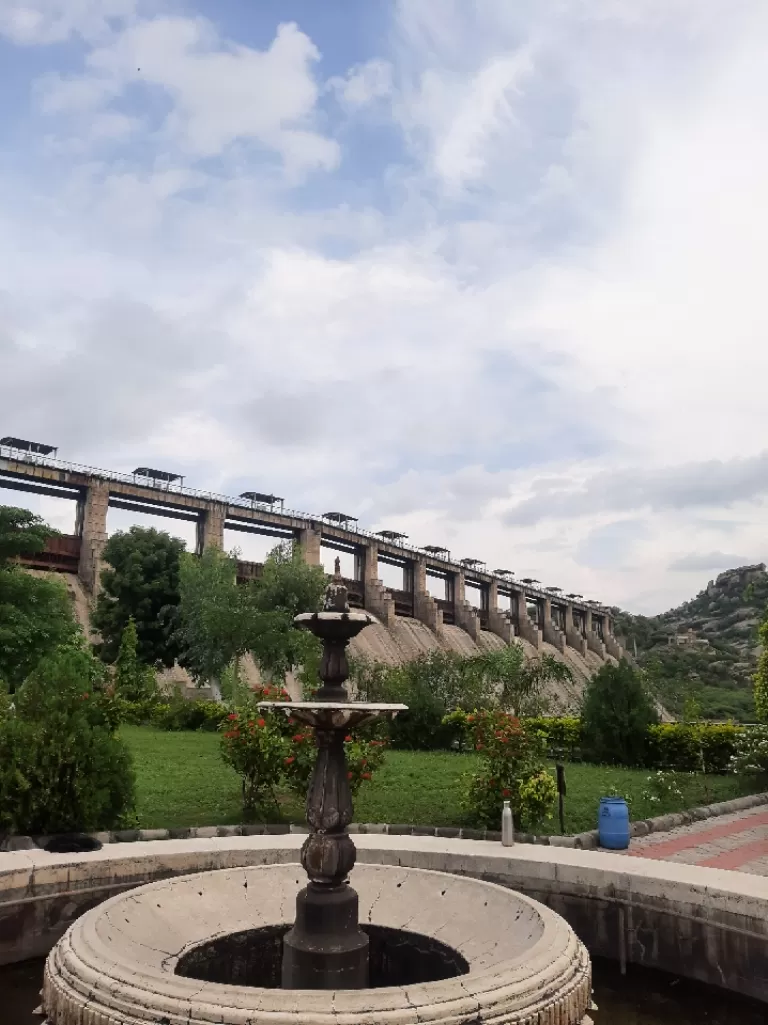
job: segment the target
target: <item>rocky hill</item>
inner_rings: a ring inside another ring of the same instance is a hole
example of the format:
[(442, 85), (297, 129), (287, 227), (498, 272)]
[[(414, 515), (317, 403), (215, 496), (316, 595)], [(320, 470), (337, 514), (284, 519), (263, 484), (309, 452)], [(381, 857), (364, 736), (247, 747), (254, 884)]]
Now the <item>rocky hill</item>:
[(638, 661), (657, 685), (667, 707), (680, 715), (686, 700), (694, 699), (707, 718), (748, 720), (753, 719), (752, 678), (758, 653), (757, 627), (768, 606), (768, 575), (764, 563), (726, 570), (691, 600), (656, 617), (635, 616), (616, 609), (616, 632), (625, 637), (630, 652), (636, 649)]

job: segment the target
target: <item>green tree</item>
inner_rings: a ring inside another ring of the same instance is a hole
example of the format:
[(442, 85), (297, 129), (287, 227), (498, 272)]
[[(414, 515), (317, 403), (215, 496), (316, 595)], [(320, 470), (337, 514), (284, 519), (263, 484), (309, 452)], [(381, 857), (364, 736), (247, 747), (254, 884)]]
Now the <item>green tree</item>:
[(48, 538), (58, 533), (29, 510), (13, 507), (0, 506), (0, 568), (5, 568), (20, 555), (37, 553), (44, 550)]
[(487, 650), (467, 660), (465, 675), (470, 678), (478, 675), (483, 682), (468, 690), (463, 701), (458, 702), (454, 707), (481, 707), (482, 703), (487, 703), (487, 698), (481, 697), (481, 704), (471, 705), (472, 691), (482, 696), (492, 693), (500, 707), (517, 715), (536, 716), (546, 711), (549, 703), (545, 693), (546, 684), (553, 682), (566, 683), (572, 681), (572, 673), (566, 664), (557, 660), (553, 655), (546, 653), (536, 658), (526, 659), (521, 645), (514, 644), (503, 648)]
[(173, 665), (178, 653), (178, 644), (175, 638), (179, 601), (179, 561), (185, 546), (183, 541), (155, 529), (134, 526), (127, 532), (117, 532), (110, 537), (104, 549), (104, 558), (108, 565), (101, 573), (102, 589), (98, 596), (92, 622), (103, 640), (96, 650), (105, 662), (112, 663), (116, 659), (123, 633), (130, 619), (134, 619), (138, 640), (137, 653), (141, 662), (147, 665)]
[(623, 658), (618, 665), (606, 664), (591, 678), (585, 690), (582, 709), (582, 749), (585, 759), (600, 764), (642, 765), (645, 757), (648, 727), (658, 721), (658, 715), (641, 675)]
[(16, 689), (42, 658), (75, 636), (78, 630), (69, 598), (63, 580), (51, 576), (37, 576), (24, 571), (15, 561), (19, 555), (42, 550), (48, 537), (56, 533), (28, 510), (0, 506), (0, 678), (12, 692)]
[[(327, 582), (322, 567), (307, 565), (298, 545), (287, 544), (276, 547), (266, 559), (261, 576), (248, 587), (248, 649), (263, 672), (273, 680), (283, 682), (287, 672), (294, 667), (317, 665), (319, 643), (314, 636), (305, 631), (296, 629), (293, 623), (294, 617), (300, 613), (319, 610)], [(315, 681), (305, 680), (306, 688), (311, 690)]]
[(351, 661), (351, 675), (365, 700), (401, 702), (408, 705), (408, 711), (398, 716), (390, 726), (390, 735), (394, 746), (409, 749), (431, 749), (449, 746), (463, 735), (446, 715), (456, 710), (472, 711), (497, 707), (527, 715), (540, 714), (546, 707), (545, 684), (552, 680), (571, 680), (569, 668), (549, 655), (526, 661), (521, 645), (512, 645), (466, 657), (454, 652), (431, 651), (399, 666), (389, 666), (359, 658)]
[(140, 662), (137, 655), (138, 639), (135, 622), (131, 616), (123, 632), (117, 657), (115, 663), (115, 684), (118, 695), (128, 701), (135, 702), (144, 701), (155, 696), (157, 692), (155, 669)]
[(177, 636), (185, 666), (198, 684), (209, 684), (220, 698), (223, 678), (238, 680), (237, 663), (247, 650), (254, 619), (250, 588), (238, 586), (236, 580), (236, 560), (215, 547), (209, 547), (200, 558), (185, 552), (180, 560), (180, 601)]
[(318, 610), (326, 584), (323, 568), (307, 566), (297, 546), (285, 545), (276, 548), (267, 557), (260, 577), (248, 585), (236, 584), (236, 559), (215, 548), (209, 549), (199, 558), (186, 554), (180, 562), (180, 608), (176, 636), (181, 649), (183, 662), (198, 683), (207, 683), (220, 693), (222, 681), (238, 679), (239, 660), (249, 651), (261, 670), (270, 679), (283, 682), (289, 669), (302, 665), (309, 690), (316, 684), (319, 644), (313, 636), (294, 627), (293, 620), (297, 613)]
[(274, 548), (266, 558), (261, 575), (252, 584), (255, 607), (263, 611), (282, 611), (292, 618), (301, 613), (320, 610), (327, 583), (325, 572), (321, 566), (311, 566), (304, 560), (300, 545), (285, 543)]
[(33, 670), (40, 660), (77, 635), (79, 629), (75, 620), (72, 605), (63, 581), (55, 577), (35, 577), (16, 567), (0, 570), (0, 678), (13, 692)]
[(757, 670), (754, 676), (754, 699), (756, 715), (760, 722), (768, 724), (768, 611), (759, 628), (758, 635), (762, 650), (758, 660)]
[(129, 751), (115, 735), (117, 714), (107, 686), (105, 668), (86, 647), (82, 637), (43, 658), (15, 695), (14, 706), (7, 705), (0, 717), (0, 829), (16, 833), (39, 834), (80, 830), (108, 829), (119, 825), (133, 809), (134, 779)]

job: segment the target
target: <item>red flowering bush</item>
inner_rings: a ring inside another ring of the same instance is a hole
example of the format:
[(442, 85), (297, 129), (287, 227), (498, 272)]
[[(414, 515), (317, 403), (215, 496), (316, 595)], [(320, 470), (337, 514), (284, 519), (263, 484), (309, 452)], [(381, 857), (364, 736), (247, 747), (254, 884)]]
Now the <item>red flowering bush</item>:
[[(254, 689), (248, 702), (227, 716), (221, 726), (222, 758), (242, 776), (243, 804), (246, 815), (263, 814), (267, 803), (280, 813), (277, 790), (283, 783), (301, 798), (305, 797), (317, 754), (313, 730), (278, 709), (270, 710), (257, 708), (261, 701), (288, 701), (289, 695), (283, 688), (267, 685)], [(347, 736), (345, 743), (350, 789), (354, 795), (383, 763), (386, 743), (377, 733), (368, 729), (353, 737)]]
[[(348, 770), (348, 779), (351, 792), (355, 795), (363, 783), (371, 779), (373, 774), (383, 764), (387, 741), (373, 737), (348, 735), (345, 739), (345, 752)], [(316, 748), (313, 731), (308, 727), (299, 727), (289, 740), (289, 751), (285, 761), (285, 775), (288, 786), (299, 796), (303, 798), (306, 794), (316, 757)]]
[(551, 815), (557, 792), (555, 781), (545, 768), (545, 739), (536, 731), (526, 729), (517, 717), (499, 710), (490, 710), (471, 713), (451, 713), (451, 724), (456, 726), (460, 714), (463, 718), (462, 726), (480, 757), (480, 767), (465, 780), (465, 802), (476, 821), (490, 828), (499, 829), (504, 800), (509, 800), (517, 823), (531, 830)]
[(221, 753), (224, 760), (241, 776), (244, 814), (248, 817), (256, 813), (262, 814), (267, 803), (271, 804), (279, 814), (279, 806), (276, 790), (282, 776), (286, 747), (277, 713), (260, 710), (255, 701), (249, 700), (235, 712), (229, 714), (221, 726)]

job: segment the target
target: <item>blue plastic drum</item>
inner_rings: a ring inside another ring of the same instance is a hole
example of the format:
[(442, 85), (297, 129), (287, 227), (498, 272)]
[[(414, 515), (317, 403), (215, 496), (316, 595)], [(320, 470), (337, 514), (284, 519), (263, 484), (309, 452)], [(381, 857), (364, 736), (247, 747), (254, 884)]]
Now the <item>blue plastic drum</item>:
[(599, 843), (601, 847), (613, 850), (624, 850), (629, 847), (630, 837), (629, 814), (627, 803), (623, 798), (615, 797), (605, 797), (600, 800), (598, 820)]

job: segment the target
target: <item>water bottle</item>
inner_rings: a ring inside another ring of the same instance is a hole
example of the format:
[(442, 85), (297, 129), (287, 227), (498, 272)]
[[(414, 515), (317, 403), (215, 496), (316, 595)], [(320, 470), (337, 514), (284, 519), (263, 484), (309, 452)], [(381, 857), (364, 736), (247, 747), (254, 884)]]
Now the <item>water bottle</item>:
[(510, 805), (510, 801), (506, 800), (503, 802), (502, 821), (502, 846), (510, 846), (514, 845), (514, 828), (512, 811)]

